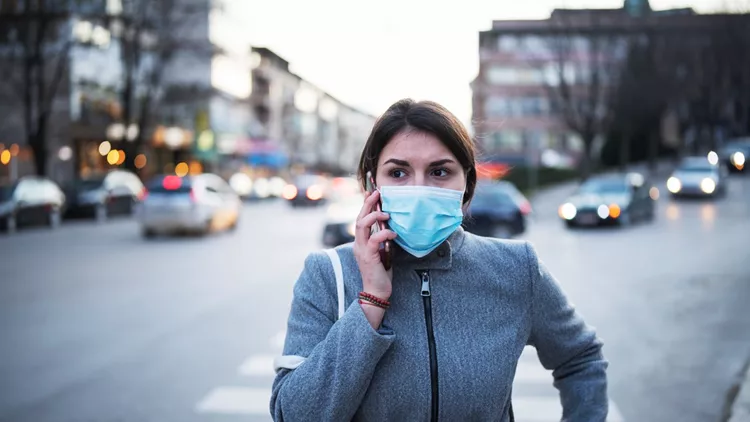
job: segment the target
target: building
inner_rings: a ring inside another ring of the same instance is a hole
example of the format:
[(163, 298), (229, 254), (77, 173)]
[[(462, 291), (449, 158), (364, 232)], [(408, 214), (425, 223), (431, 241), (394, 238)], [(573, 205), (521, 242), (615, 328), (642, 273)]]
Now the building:
[[(569, 89), (570, 95), (582, 104), (594, 104), (591, 113), (603, 113), (627, 57), (630, 46), (638, 42), (653, 43), (657, 55), (680, 54), (706, 43), (712, 26), (721, 16), (696, 14), (690, 9), (652, 11), (647, 0), (626, 0), (622, 8), (582, 10), (555, 9), (549, 19), (493, 21), (492, 28), (479, 34), (479, 73), (471, 85), (473, 96), (473, 129), (483, 155), (488, 161), (554, 165), (564, 162), (572, 163), (582, 155), (584, 144), (579, 131), (571, 130), (570, 116), (563, 116), (564, 109), (558, 99), (562, 81)], [(684, 68), (695, 68), (706, 63), (706, 59), (695, 53), (688, 53)], [(604, 139), (606, 127), (593, 125), (594, 155)], [(674, 120), (675, 110), (683, 110), (688, 99), (672, 100), (665, 118)], [(599, 75), (600, 89), (592, 95), (592, 74)], [(674, 144), (681, 135), (673, 135), (663, 137)], [(689, 124), (690, 116), (682, 112), (682, 124)], [(600, 43), (593, 39), (606, 39)]]
[[(136, 59), (128, 55), (124, 36), (132, 30), (134, 10), (126, 10), (138, 2), (103, 0), (84, 7), (73, 7), (57, 22), (58, 38), (42, 47), (62, 58), (59, 77), (52, 65), (48, 66), (47, 81), (61, 80), (50, 105), (46, 136), (45, 173), (62, 183), (122, 166), (136, 168), (145, 179), (156, 173), (171, 173), (182, 162), (192, 171), (210, 170), (226, 175), (242, 169), (261, 174), (286, 172), (291, 162), (306, 168), (354, 168), (352, 159), (342, 159), (339, 150), (352, 151), (371, 128), (374, 118), (347, 106), (289, 70), (289, 63), (267, 48), (253, 48), (231, 35), (222, 37), (220, 30), (228, 17), (218, 3), (207, 0), (175, 0), (152, 3), (167, 9), (150, 15), (140, 28), (137, 44), (141, 47)], [(13, 178), (34, 172), (34, 157), (26, 139), (21, 96), (15, 91), (23, 78), (22, 60), (14, 56), (14, 31), (0, 31), (0, 55), (3, 59), (3, 78), (0, 82), (0, 148), (13, 150), (12, 166), (0, 163), (0, 178)], [(22, 2), (3, 0), (0, 4), (2, 23), (22, 16)], [(135, 61), (128, 67), (126, 56)]]
[[(1, 6), (0, 56), (3, 63), (0, 84), (0, 115), (4, 116), (0, 124), (0, 147), (17, 151), (11, 163), (0, 165), (0, 179), (12, 179), (35, 172), (37, 167), (29, 140), (29, 130), (32, 135), (41, 128), (36, 117), (46, 109), (47, 118), (43, 131), (45, 154), (44, 172), (61, 183), (71, 180), (83, 169), (90, 169), (88, 156), (73, 142), (91, 138), (102, 138), (107, 126), (108, 116), (116, 111), (116, 86), (119, 76), (117, 64), (120, 46), (112, 38), (103, 18), (112, 12), (113, 2), (94, 2), (68, 5), (62, 9), (53, 11), (41, 8), (30, 18), (24, 15), (25, 3), (5, 0)], [(29, 19), (48, 19), (50, 40), (38, 45), (44, 55), (45, 63), (39, 68), (44, 76), (41, 85), (34, 79), (27, 84), (23, 76), (25, 72), (22, 59), (24, 51), (32, 53), (33, 45), (24, 44), (17, 38), (19, 26)], [(22, 92), (27, 89), (37, 93), (40, 86), (46, 98), (32, 100), (30, 107), (32, 118), (30, 128), (24, 124), (25, 107)]]
[(292, 165), (305, 169), (315, 169), (344, 173), (353, 171), (357, 166), (358, 155), (354, 158), (354, 151), (359, 154), (375, 121), (374, 117), (344, 103), (315, 85), (292, 72), (287, 61), (269, 49), (261, 47), (253, 47), (252, 91), (250, 99), (257, 124), (255, 136), (272, 140), (287, 156)]

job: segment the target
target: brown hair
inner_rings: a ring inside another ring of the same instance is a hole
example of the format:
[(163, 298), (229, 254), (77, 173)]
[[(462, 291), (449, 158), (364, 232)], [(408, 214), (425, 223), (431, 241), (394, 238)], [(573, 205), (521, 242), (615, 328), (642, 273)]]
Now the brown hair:
[(365, 176), (369, 170), (376, 173), (379, 156), (387, 144), (398, 134), (408, 130), (419, 132), (430, 133), (439, 139), (452, 153), (456, 157), (466, 174), (466, 187), (463, 200), (465, 204), (469, 202), (473, 196), (476, 185), (477, 177), (475, 158), (475, 146), (463, 124), (449, 111), (441, 105), (430, 101), (424, 101), (416, 102), (411, 99), (402, 99), (389, 107), (383, 115), (378, 118), (368, 138), (361, 155), (358, 171), (358, 176), (364, 188)]

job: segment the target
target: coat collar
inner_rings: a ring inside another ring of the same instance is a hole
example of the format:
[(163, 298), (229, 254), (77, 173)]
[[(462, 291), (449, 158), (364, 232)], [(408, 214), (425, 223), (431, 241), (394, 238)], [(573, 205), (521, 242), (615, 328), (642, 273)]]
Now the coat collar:
[(393, 261), (395, 266), (405, 267), (428, 270), (437, 269), (451, 269), (453, 258), (463, 244), (466, 236), (463, 227), (459, 227), (451, 236), (437, 248), (425, 257), (417, 258), (405, 251), (393, 241)]

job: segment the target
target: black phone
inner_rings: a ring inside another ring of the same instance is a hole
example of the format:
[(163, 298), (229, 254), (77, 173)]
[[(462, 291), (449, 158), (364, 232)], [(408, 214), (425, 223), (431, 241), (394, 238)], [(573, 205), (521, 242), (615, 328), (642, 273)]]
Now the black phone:
[[(390, 270), (392, 262), (391, 261), (392, 248), (390, 239), (380, 244), (380, 257), (385, 269)], [(377, 188), (371, 172), (367, 172), (366, 177), (366, 188), (369, 193), (374, 192)], [(376, 233), (387, 228), (385, 221), (379, 221), (371, 227), (371, 232), (372, 234)], [(378, 212), (382, 211), (381, 201), (378, 201), (375, 207)]]

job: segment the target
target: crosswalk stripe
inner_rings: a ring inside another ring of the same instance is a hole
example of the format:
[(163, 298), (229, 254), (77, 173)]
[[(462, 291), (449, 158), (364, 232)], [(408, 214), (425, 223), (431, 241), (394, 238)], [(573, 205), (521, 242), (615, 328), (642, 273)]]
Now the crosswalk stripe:
[(277, 355), (275, 354), (257, 354), (249, 357), (243, 362), (239, 369), (239, 373), (246, 376), (273, 377), (275, 374), (273, 370), (273, 362)]
[(270, 340), (270, 344), (273, 349), (283, 349), (284, 344), (286, 336), (286, 332), (287, 331), (283, 330), (274, 335)]
[[(227, 386), (214, 388), (196, 406), (196, 412), (205, 413), (243, 415), (269, 415), (270, 388), (234, 387)], [(513, 395), (514, 414), (519, 422), (548, 422), (559, 421), (562, 414), (562, 408), (556, 390), (552, 390), (550, 395)], [(518, 362), (514, 385), (543, 386), (551, 386), (553, 379), (550, 371), (546, 370), (539, 362), (536, 351), (532, 346), (526, 346)], [(238, 371), (242, 376), (266, 378), (274, 377), (273, 362), (278, 353), (272, 354), (257, 354), (249, 356), (240, 366)], [(610, 400), (608, 422), (625, 422), (616, 404)], [(286, 332), (281, 331), (269, 339), (269, 344), (276, 350), (283, 348)]]
[(271, 392), (270, 388), (228, 387), (218, 387), (213, 390), (202, 400), (196, 405), (196, 411), (200, 413), (211, 413), (241, 415), (269, 415), (270, 412), (269, 407)]
[[(551, 422), (560, 421), (562, 414), (562, 407), (558, 397), (525, 397), (513, 397), (513, 406), (515, 419), (519, 422)], [(609, 413), (607, 418), (607, 422), (625, 422), (615, 403), (610, 401), (609, 406)]]

